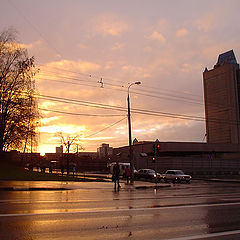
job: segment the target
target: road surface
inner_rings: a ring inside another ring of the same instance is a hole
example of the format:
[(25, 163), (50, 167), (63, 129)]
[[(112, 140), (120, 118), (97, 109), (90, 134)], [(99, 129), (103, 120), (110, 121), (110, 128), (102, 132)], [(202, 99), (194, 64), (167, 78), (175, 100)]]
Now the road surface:
[[(0, 239), (7, 240), (40, 240), (44, 239), (53, 240), (67, 240), (84, 239), (89, 240), (114, 239), (173, 239), (177, 240), (200, 239), (209, 239), (213, 240), (220, 239), (240, 239), (240, 184), (234, 183), (225, 183), (198, 181), (193, 180), (191, 184), (171, 184), (171, 187), (165, 187), (156, 189), (150, 188), (142, 188), (138, 189), (122, 184), (120, 191), (114, 192), (112, 183), (95, 183), (25, 182), (12, 182), (15, 191), (0, 191)], [(40, 189), (41, 187), (48, 188), (52, 190), (34, 190), (34, 188)], [(7, 185), (0, 182), (0, 186)], [(57, 187), (61, 190), (53, 190)], [(31, 191), (27, 190), (30, 186)]]

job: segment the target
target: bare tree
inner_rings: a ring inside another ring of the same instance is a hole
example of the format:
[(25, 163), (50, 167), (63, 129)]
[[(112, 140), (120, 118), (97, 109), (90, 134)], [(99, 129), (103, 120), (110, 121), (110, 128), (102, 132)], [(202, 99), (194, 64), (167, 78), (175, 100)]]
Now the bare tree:
[(37, 71), (36, 70), (34, 64), (34, 57), (29, 58), (26, 49), (22, 48), (16, 41), (16, 33), (11, 29), (9, 29), (0, 33), (0, 153), (12, 149), (25, 150), (29, 142), (33, 140), (36, 135), (36, 124), (38, 116), (37, 101), (34, 95), (34, 82), (33, 78)]
[(67, 175), (69, 175), (69, 155), (71, 146), (73, 146), (75, 145), (77, 149), (78, 152), (78, 150), (82, 150), (84, 149), (80, 143), (80, 140), (78, 135), (73, 136), (67, 135), (69, 136), (64, 136), (62, 132), (58, 132), (56, 135), (59, 139), (60, 140), (60, 144), (64, 146), (65, 148), (65, 152), (68, 153), (67, 156)]
[(72, 135), (63, 135), (63, 133), (62, 132), (58, 132), (56, 135), (59, 139), (60, 144), (64, 146), (65, 147), (65, 151), (66, 153), (70, 153), (70, 150), (71, 146), (77, 146), (78, 150), (82, 150), (84, 149), (80, 143), (80, 140), (78, 135), (70, 136)]

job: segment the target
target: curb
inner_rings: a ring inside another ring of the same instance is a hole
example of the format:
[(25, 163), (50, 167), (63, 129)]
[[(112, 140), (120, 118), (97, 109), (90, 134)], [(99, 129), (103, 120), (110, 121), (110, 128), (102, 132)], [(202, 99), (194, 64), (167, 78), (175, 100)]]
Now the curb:
[(0, 191), (54, 191), (61, 190), (59, 191), (66, 190), (73, 190), (69, 188), (32, 188), (16, 187), (2, 187), (1, 189), (0, 187)]
[(149, 189), (150, 188), (155, 189), (166, 188), (171, 187), (170, 183), (169, 185), (164, 185), (163, 187), (163, 185), (149, 186), (136, 186), (135, 189)]

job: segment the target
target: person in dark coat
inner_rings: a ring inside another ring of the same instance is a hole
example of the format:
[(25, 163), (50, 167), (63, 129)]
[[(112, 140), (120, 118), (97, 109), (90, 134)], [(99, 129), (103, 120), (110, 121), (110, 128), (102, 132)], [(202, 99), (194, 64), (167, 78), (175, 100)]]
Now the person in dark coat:
[(129, 166), (126, 166), (125, 170), (125, 174), (127, 182), (127, 186), (129, 183), (130, 175), (130, 171)]
[(63, 177), (64, 172), (64, 168), (65, 167), (61, 166), (61, 173)]
[(120, 169), (119, 162), (115, 162), (117, 163), (113, 166), (113, 175), (114, 187), (115, 191), (117, 186), (118, 191), (120, 187), (119, 181)]

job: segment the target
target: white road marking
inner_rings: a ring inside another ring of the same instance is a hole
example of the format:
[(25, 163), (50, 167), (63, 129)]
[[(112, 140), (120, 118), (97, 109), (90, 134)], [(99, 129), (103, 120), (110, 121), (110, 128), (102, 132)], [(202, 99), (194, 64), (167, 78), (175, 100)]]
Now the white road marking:
[(191, 236), (176, 238), (172, 238), (167, 240), (188, 240), (201, 239), (205, 239), (211, 237), (230, 236), (228, 235), (231, 235), (240, 234), (240, 230), (236, 230), (232, 231), (227, 231), (215, 233), (208, 233), (199, 235)]
[(219, 200), (226, 201), (230, 201), (228, 200), (235, 201), (240, 201), (240, 198), (223, 198)]
[(28, 216), (47, 215), (59, 215), (80, 214), (84, 214), (89, 213), (87, 214), (96, 213), (106, 213), (123, 212), (127, 212), (136, 211), (134, 212), (143, 211), (154, 211), (170, 209), (180, 209), (189, 208), (208, 207), (228, 206), (231, 206), (240, 205), (240, 202), (235, 202), (233, 203), (221, 203), (205, 204), (187, 205), (175, 206), (171, 206), (147, 208), (128, 208), (112, 209), (92, 210), (86, 210), (82, 209), (81, 211), (71, 211), (65, 212), (64, 208), (62, 212), (53, 212), (43, 213), (45, 212), (39, 213), (26, 213), (6, 214), (0, 214), (0, 217), (17, 217)]

